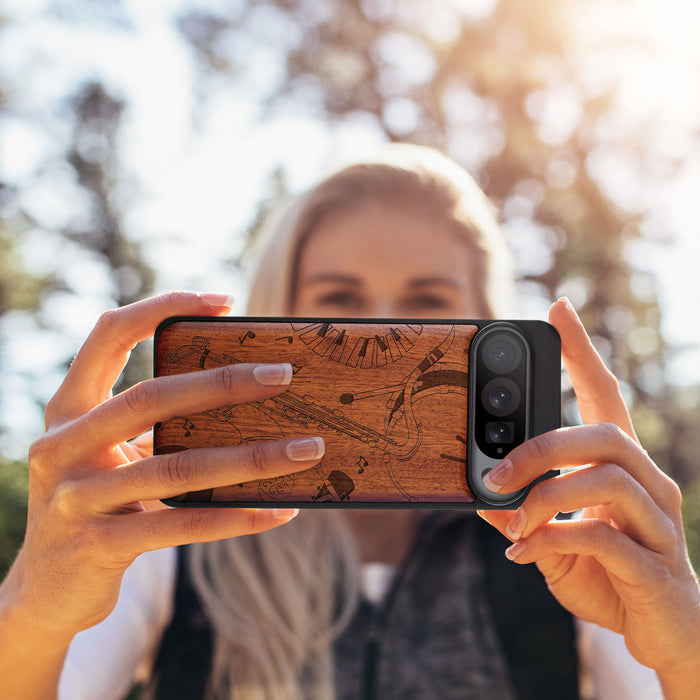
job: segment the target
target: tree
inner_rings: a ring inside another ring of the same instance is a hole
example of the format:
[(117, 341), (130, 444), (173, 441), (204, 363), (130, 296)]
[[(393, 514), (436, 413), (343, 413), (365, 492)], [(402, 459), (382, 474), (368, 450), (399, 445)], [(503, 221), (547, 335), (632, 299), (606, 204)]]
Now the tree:
[[(96, 260), (111, 283), (112, 296), (116, 305), (126, 304), (152, 292), (155, 275), (142, 256), (140, 246), (125, 234), (122, 222), (126, 206), (122, 195), (126, 178), (121, 170), (118, 152), (119, 126), (124, 104), (99, 82), (87, 82), (64, 99), (65, 111), (69, 115), (70, 135), (62, 154), (50, 156), (21, 183), (0, 182), (0, 327), (4, 346), (11, 331), (11, 321), (25, 320), (40, 335), (58, 331), (58, 322), (41, 310), (56, 295), (80, 296), (81, 292), (73, 286), (87, 260)], [(6, 458), (0, 450), (0, 572), (11, 562), (23, 535), (26, 514), (27, 470), (24, 461)], [(47, 179), (55, 185), (50, 169), (57, 167), (65, 174), (76, 203), (84, 204), (65, 223), (49, 227), (37, 218), (23, 195)], [(43, 242), (50, 242), (66, 257), (49, 272), (38, 274), (28, 272), (24, 263), (29, 237), (36, 233)], [(16, 392), (25, 393), (42, 405), (45, 400), (36, 378), (25, 376), (23, 384), (3, 382), (2, 403), (7, 416), (17, 400)], [(129, 385), (150, 375), (151, 358), (147, 348), (141, 346), (134, 353), (121, 379), (121, 385)], [(0, 118), (13, 111), (12, 90), (3, 91), (0, 86)], [(0, 437), (9, 437), (7, 424), (0, 424)], [(64, 372), (72, 358), (69, 354), (63, 358)]]
[[(142, 255), (141, 246), (126, 235), (122, 221), (127, 206), (118, 195), (125, 188), (126, 178), (119, 165), (118, 144), (119, 123), (125, 105), (123, 101), (114, 97), (102, 83), (91, 82), (82, 86), (68, 102), (74, 114), (72, 135), (65, 158), (74, 171), (79, 185), (89, 199), (89, 216), (77, 225), (68, 227), (61, 232), (63, 236), (98, 254), (104, 263), (106, 274), (111, 276), (116, 306), (123, 306), (149, 295), (154, 289), (155, 274)], [(151, 359), (147, 348), (142, 345), (136, 347), (118, 386), (129, 386), (150, 374)]]

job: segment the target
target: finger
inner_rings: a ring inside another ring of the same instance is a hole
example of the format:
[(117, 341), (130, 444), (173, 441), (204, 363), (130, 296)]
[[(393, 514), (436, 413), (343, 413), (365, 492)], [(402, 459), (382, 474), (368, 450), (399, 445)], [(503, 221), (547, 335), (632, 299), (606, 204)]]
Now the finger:
[(635, 432), (616, 377), (605, 366), (568, 299), (561, 298), (550, 307), (549, 320), (561, 337), (563, 362), (573, 385), (582, 419), (586, 423), (610, 422), (616, 424), (636, 440)]
[(611, 464), (604, 464), (585, 468), (542, 481), (534, 486), (521, 506), (511, 519), (506, 528), (506, 535), (513, 540), (528, 537), (538, 528), (553, 519), (558, 512), (568, 512), (589, 507), (602, 508), (615, 527), (646, 548), (660, 553), (676, 546), (675, 531), (670, 520), (659, 508), (644, 489), (621, 467)]
[(64, 428), (64, 433), (75, 438), (76, 449), (84, 453), (103, 447), (109, 438), (108, 447), (127, 440), (151, 427), (157, 422), (184, 415), (191, 415), (212, 408), (224, 405), (260, 401), (285, 391), (292, 377), (292, 368), (289, 363), (273, 364), (255, 364), (241, 363), (211, 369), (146, 380), (110, 399)]
[(507, 493), (523, 488), (539, 476), (552, 469), (561, 469), (590, 464), (614, 463), (621, 466), (645, 489), (662, 510), (670, 514), (675, 512), (679, 503), (679, 491), (675, 483), (659, 469), (637, 442), (615, 425), (608, 423), (560, 428), (530, 439), (513, 449), (504, 460), (485, 476), (484, 483), (492, 491)]
[(506, 530), (509, 523), (512, 519), (516, 511), (506, 510), (498, 509), (500, 510), (476, 510), (477, 514), (483, 519), (498, 530), (505, 536), (508, 537)]
[(136, 455), (135, 459), (138, 458), (138, 459), (150, 456), (153, 452), (153, 430), (148, 430), (143, 433), (132, 440), (128, 443), (134, 451)]
[(148, 430), (140, 435), (120, 445), (120, 448), (127, 461), (132, 462), (145, 457), (149, 457), (152, 453), (153, 447), (153, 434), (152, 430)]
[(241, 509), (235, 508), (226, 509), (200, 508), (172, 508), (165, 510), (156, 510), (114, 517), (107, 528), (113, 531), (109, 538), (116, 550), (122, 553), (128, 558), (135, 557), (146, 551), (196, 542), (205, 542), (258, 533), (286, 523), (298, 513), (298, 509), (286, 508)]
[(530, 537), (518, 541), (507, 550), (507, 557), (519, 564), (536, 563), (551, 585), (555, 584), (550, 575), (559, 568), (560, 556), (571, 555), (590, 556), (600, 563), (606, 570), (620, 581), (629, 585), (636, 585), (641, 579), (654, 576), (659, 568), (655, 555), (649, 552), (622, 532), (598, 519), (583, 519), (566, 521), (553, 521), (535, 531)]
[(57, 421), (72, 418), (83, 414), (109, 397), (113, 386), (124, 367), (131, 351), (137, 343), (152, 336), (159, 323), (169, 316), (180, 315), (219, 315), (230, 311), (232, 301), (226, 295), (183, 292), (175, 292), (139, 301), (126, 306), (108, 311), (103, 314), (76, 356), (66, 377), (47, 407), (46, 414), (47, 427)]
[(304, 437), (284, 440), (263, 441), (236, 446), (187, 450), (175, 453), (147, 458), (119, 468), (97, 472), (94, 478), (84, 479), (74, 486), (73, 498), (78, 502), (89, 503), (97, 511), (107, 512), (125, 503), (170, 498), (186, 492), (226, 486), (249, 481), (274, 478), (310, 468), (320, 460), (324, 453), (324, 443), (321, 437)]

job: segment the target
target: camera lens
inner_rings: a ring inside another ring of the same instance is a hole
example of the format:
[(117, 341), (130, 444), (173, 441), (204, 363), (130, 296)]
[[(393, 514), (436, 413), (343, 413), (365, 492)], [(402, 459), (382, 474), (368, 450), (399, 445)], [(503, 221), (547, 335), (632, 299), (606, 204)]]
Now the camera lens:
[(486, 341), (482, 354), (483, 360), (488, 369), (496, 373), (502, 374), (510, 372), (516, 368), (520, 362), (522, 357), (522, 350), (519, 342), (513, 337), (500, 332)]
[(484, 407), (490, 414), (500, 417), (506, 416), (516, 411), (520, 404), (521, 400), (521, 393), (517, 385), (510, 379), (503, 377), (498, 377), (488, 381), (482, 390), (481, 396), (481, 400)]
[(488, 422), (486, 425), (486, 438), (487, 442), (492, 443), (503, 444), (512, 443), (514, 439), (514, 424), (511, 422)]
[(498, 387), (490, 393), (488, 398), (490, 406), (497, 410), (502, 410), (510, 405), (512, 396), (506, 387)]

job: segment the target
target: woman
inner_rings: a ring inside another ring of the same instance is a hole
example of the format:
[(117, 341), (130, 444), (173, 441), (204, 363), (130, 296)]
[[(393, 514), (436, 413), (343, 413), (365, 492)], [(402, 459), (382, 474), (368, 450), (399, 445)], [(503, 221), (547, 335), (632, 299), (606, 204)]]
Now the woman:
[[(166, 679), (187, 682), (176, 652), (196, 630), (213, 631), (213, 646), (199, 666), (212, 664), (210, 689), (252, 698), (385, 696), (442, 697), (516, 697), (527, 670), (513, 668), (509, 639), (523, 630), (498, 631), (499, 605), (488, 597), (491, 544), (480, 549), (493, 531), (466, 514), (438, 523), (416, 511), (308, 512), (281, 528), (251, 538), (235, 536), (260, 532), (291, 520), (293, 510), (162, 510), (151, 501), (179, 493), (309, 468), (322, 457), (316, 440), (284, 441), (150, 457), (148, 439), (125, 442), (157, 421), (227, 403), (260, 400), (285, 390), (289, 375), (285, 366), (241, 365), (145, 382), (113, 398), (110, 391), (133, 344), (150, 336), (160, 319), (173, 314), (225, 314), (231, 306), (223, 296), (182, 294), (148, 300), (103, 315), (47, 409), (47, 433), (31, 448), (29, 517), (25, 545), (0, 589), (0, 672), (9, 682), (9, 697), (45, 697), (54, 693), (72, 637), (109, 616), (116, 603), (124, 571), (140, 552), (187, 542), (218, 541), (190, 548), (188, 567), (180, 563), (174, 613), (156, 603), (173, 585), (160, 565), (173, 566), (172, 549), (142, 558), (135, 566), (151, 570), (152, 591), (142, 585), (100, 626), (76, 642), (77, 656), (106, 630), (112, 645), (100, 654), (101, 665), (117, 672), (103, 675), (102, 697), (128, 674), (121, 660), (164, 637), (156, 664), (155, 693), (167, 698)], [(637, 442), (616, 382), (600, 361), (570, 305), (561, 299), (551, 307), (550, 318), (562, 337), (563, 357), (577, 394), (584, 425), (547, 434), (518, 447), (490, 475), (492, 490), (514, 491), (552, 468), (586, 466), (536, 486), (518, 512), (490, 511), (481, 515), (514, 543), (506, 555), (517, 563), (536, 562), (552, 594), (574, 615), (621, 634), (634, 657), (656, 671), (667, 698), (690, 698), (700, 682), (700, 591), (684, 545), (678, 487), (653, 464)], [(482, 193), (462, 170), (433, 151), (405, 147), (378, 164), (343, 170), (300, 199), (272, 227), (251, 289), (250, 314), (460, 317), (505, 315), (503, 255), (499, 234)], [(368, 605), (357, 607), (359, 563), (379, 564), (379, 584), (364, 585), (367, 596), (401, 596), (412, 581), (411, 598), (378, 657), (372, 641), (359, 659), (355, 642), (367, 631)], [(460, 606), (438, 607), (454, 580), (470, 586)], [(432, 538), (422, 554), (447, 553), (406, 572), (413, 553), (428, 536)], [(129, 604), (147, 612), (130, 618), (150, 622), (145, 634), (123, 625)], [(580, 521), (550, 522), (556, 512), (584, 509)], [(444, 677), (457, 679), (447, 694), (436, 691)], [(369, 687), (356, 686), (359, 667)], [(526, 631), (535, 640), (538, 625)], [(464, 662), (462, 648), (474, 655)]]

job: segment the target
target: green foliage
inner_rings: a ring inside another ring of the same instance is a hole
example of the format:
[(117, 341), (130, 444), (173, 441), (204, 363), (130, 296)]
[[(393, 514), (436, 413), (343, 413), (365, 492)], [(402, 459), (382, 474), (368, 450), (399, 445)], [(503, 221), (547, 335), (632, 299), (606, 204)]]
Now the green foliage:
[(26, 525), (27, 496), (28, 488), (28, 474), (26, 464), (19, 462), (0, 461), (0, 580), (14, 559), (23, 539)]

